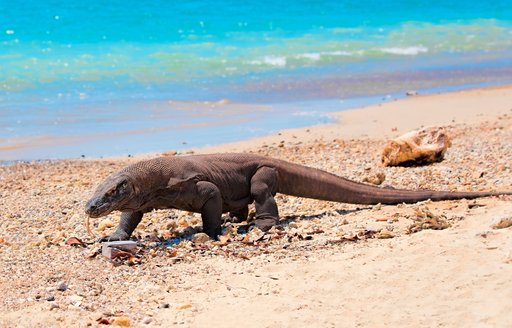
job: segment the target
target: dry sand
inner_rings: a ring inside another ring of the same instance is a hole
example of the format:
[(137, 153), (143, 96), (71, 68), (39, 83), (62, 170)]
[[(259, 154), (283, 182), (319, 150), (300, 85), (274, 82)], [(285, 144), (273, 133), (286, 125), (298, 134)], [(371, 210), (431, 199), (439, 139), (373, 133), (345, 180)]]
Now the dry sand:
[[(170, 248), (159, 246), (159, 240), (181, 233), (191, 233), (200, 227), (199, 215), (175, 211), (158, 211), (147, 214), (135, 234), (141, 240), (134, 266), (126, 261), (111, 262), (102, 256), (90, 257), (100, 246), (86, 233), (83, 206), (98, 182), (108, 174), (137, 159), (106, 159), (102, 160), (60, 161), (0, 166), (0, 327), (67, 327), (96, 326), (106, 323), (119, 325), (201, 327), (216, 325), (224, 327), (351, 327), (355, 326), (460, 327), (509, 327), (512, 323), (512, 228), (495, 229), (491, 227), (496, 220), (512, 218), (512, 197), (501, 197), (395, 206), (358, 206), (279, 196), (282, 231), (276, 230), (264, 236), (251, 235), (246, 243), (234, 235), (231, 242), (182, 243)], [(280, 135), (200, 151), (250, 151), (316, 167), (359, 181), (378, 173), (385, 173), (385, 186), (458, 190), (512, 190), (512, 86), (429, 96), (420, 96), (355, 111), (339, 113), (340, 123), (306, 129), (283, 131)], [(387, 138), (417, 127), (434, 124), (445, 126), (454, 140), (443, 162), (423, 167), (385, 168), (380, 165), (380, 153)], [(116, 213), (93, 223), (97, 234), (108, 234), (120, 216)], [(65, 241), (75, 236), (88, 243), (85, 247), (68, 246)]]

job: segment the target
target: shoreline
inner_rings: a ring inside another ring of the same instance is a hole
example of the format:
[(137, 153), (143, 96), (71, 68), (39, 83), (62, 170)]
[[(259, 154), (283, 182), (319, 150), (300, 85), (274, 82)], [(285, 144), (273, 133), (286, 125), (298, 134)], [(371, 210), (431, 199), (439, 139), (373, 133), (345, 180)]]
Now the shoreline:
[[(316, 124), (302, 127), (282, 129), (267, 135), (214, 145), (177, 149), (171, 148), (156, 152), (146, 152), (130, 155), (120, 155), (96, 157), (92, 156), (65, 158), (31, 159), (24, 160), (10, 159), (0, 160), (0, 165), (6, 165), (17, 163), (42, 161), (115, 159), (130, 158), (145, 158), (158, 156), (163, 153), (176, 151), (181, 154), (219, 152), (238, 152), (248, 148), (275, 145), (282, 143), (296, 144), (298, 142), (310, 142), (323, 139), (380, 138), (393, 138), (408, 131), (431, 125), (450, 125), (462, 123), (475, 123), (479, 121), (481, 116), (487, 115), (492, 116), (507, 113), (507, 104), (505, 100), (512, 94), (512, 84), (506, 84), (464, 89), (457, 89), (453, 91), (430, 93), (421, 90), (412, 96), (406, 95), (405, 91), (390, 98), (383, 98), (369, 105), (339, 110), (330, 110), (324, 113), (334, 122)], [(484, 101), (480, 99), (487, 96), (499, 98), (497, 107), (482, 110)], [(458, 110), (452, 110), (449, 118), (442, 114), (444, 106), (455, 106)], [(438, 108), (428, 108), (433, 104), (439, 102)], [(246, 104), (234, 104), (234, 106), (248, 107)], [(222, 100), (217, 103), (224, 105), (227, 100)], [(365, 102), (364, 97), (355, 102)], [(390, 118), (399, 118), (395, 123)], [(194, 104), (184, 103), (189, 107)]]
[[(330, 99), (270, 105), (253, 105), (242, 103), (233, 103), (229, 100), (183, 102), (170, 100), (157, 102), (149, 112), (154, 111), (155, 118), (143, 123), (140, 128), (121, 131), (106, 131), (104, 127), (99, 131), (86, 135), (79, 134), (67, 136), (43, 135), (30, 137), (0, 138), (0, 165), (15, 162), (42, 160), (58, 160), (87, 158), (91, 159), (100, 158), (144, 157), (148, 154), (155, 154), (173, 150), (181, 152), (200, 151), (211, 149), (224, 149), (224, 145), (250, 144), (252, 140), (262, 139), (274, 142), (282, 135), (288, 135), (290, 131), (299, 131), (302, 139), (315, 140), (300, 131), (304, 130), (315, 131), (309, 135), (315, 135), (324, 128), (331, 131), (333, 125), (341, 128), (332, 136), (351, 137), (365, 134), (357, 132), (362, 128), (354, 126), (369, 123), (372, 129), (378, 128), (378, 124), (367, 122), (360, 117), (352, 121), (351, 116), (359, 117), (348, 113), (363, 112), (367, 115), (373, 115), (369, 108), (382, 107), (386, 108), (391, 104), (416, 98), (481, 90), (508, 89), (512, 84), (496, 85), (479, 84), (453, 87), (447, 86), (440, 88), (418, 90), (417, 96), (406, 96), (407, 90), (385, 96), (369, 96), (342, 100)], [(139, 151), (111, 156), (95, 156), (88, 154), (97, 147), (96, 143), (102, 141), (103, 149), (110, 149), (115, 152), (123, 148), (131, 140)], [(166, 106), (176, 106), (180, 116), (190, 116), (190, 124), (171, 122), (171, 113), (165, 113)], [(56, 152), (63, 154), (70, 151), (75, 152), (76, 156), (65, 157), (48, 155), (55, 151), (49, 148), (53, 144), (57, 145)], [(293, 120), (288, 125), (295, 125), (300, 127), (281, 129), (280, 125), (272, 122), (272, 116), (277, 121)], [(154, 147), (155, 139), (160, 145), (160, 151), (140, 151), (150, 145)], [(212, 134), (217, 135), (213, 141), (226, 140), (214, 145), (204, 145)], [(418, 110), (412, 109), (408, 111), (403, 110), (403, 114), (413, 118)], [(355, 125), (339, 125), (339, 120), (347, 120)], [(200, 119), (201, 115), (211, 115), (211, 109), (216, 114), (208, 119)], [(256, 126), (251, 125), (251, 117), (260, 121)], [(411, 124), (402, 129), (414, 129)], [(132, 108), (127, 110), (133, 114), (136, 109)], [(236, 136), (240, 140), (228, 141)], [(264, 120), (267, 125), (261, 131)], [(419, 112), (417, 117), (426, 118)], [(123, 142), (115, 138), (125, 138)], [(261, 136), (263, 130), (268, 134)], [(221, 116), (229, 119), (220, 120)], [(228, 132), (223, 132), (224, 125)], [(332, 123), (324, 123), (331, 119)], [(241, 131), (236, 135), (235, 130)], [(379, 129), (379, 133), (386, 132)], [(172, 136), (166, 136), (170, 132)], [(261, 119), (266, 116), (270, 118)]]
[[(335, 139), (378, 138), (394, 138), (406, 132), (426, 126), (439, 125), (443, 126), (457, 124), (474, 124), (482, 121), (483, 116), (495, 117), (512, 112), (512, 105), (506, 101), (512, 101), (512, 84), (479, 88), (465, 89), (443, 93), (429, 94), (420, 94), (380, 103), (360, 108), (356, 108), (330, 113), (329, 114), (336, 122), (305, 127), (285, 129), (271, 135), (258, 137), (252, 139), (212, 146), (200, 147), (186, 150), (182, 153), (193, 152), (201, 153), (222, 152), (234, 152), (266, 146), (277, 145), (284, 142), (294, 144), (312, 142), (319, 140), (329, 141)], [(486, 100), (481, 97), (494, 97), (495, 107), (485, 107)], [(446, 110), (444, 106), (451, 106), (449, 116), (443, 115)], [(436, 103), (437, 108), (430, 108)], [(420, 107), (412, 109), (413, 106)]]

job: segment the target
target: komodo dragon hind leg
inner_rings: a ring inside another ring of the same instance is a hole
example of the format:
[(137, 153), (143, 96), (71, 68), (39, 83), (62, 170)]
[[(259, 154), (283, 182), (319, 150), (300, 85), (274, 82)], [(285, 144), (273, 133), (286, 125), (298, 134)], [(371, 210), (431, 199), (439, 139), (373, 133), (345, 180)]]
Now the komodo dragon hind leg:
[(143, 216), (143, 212), (122, 212), (119, 225), (114, 233), (110, 235), (102, 237), (99, 242), (117, 241), (130, 239), (131, 235), (137, 226), (140, 222)]
[(263, 231), (267, 231), (273, 226), (277, 224), (279, 220), (278, 209), (274, 196), (277, 192), (278, 174), (274, 168), (268, 167), (263, 167), (258, 169), (251, 179), (251, 185), (250, 189), (251, 195), (255, 202), (256, 211), (256, 215), (254, 223), (256, 227)]
[(222, 214), (222, 197), (220, 191), (217, 186), (210, 182), (205, 181), (201, 181), (196, 184), (199, 199), (201, 203), (201, 213), (203, 225), (203, 232), (213, 239), (217, 239), (217, 236), (221, 234)]

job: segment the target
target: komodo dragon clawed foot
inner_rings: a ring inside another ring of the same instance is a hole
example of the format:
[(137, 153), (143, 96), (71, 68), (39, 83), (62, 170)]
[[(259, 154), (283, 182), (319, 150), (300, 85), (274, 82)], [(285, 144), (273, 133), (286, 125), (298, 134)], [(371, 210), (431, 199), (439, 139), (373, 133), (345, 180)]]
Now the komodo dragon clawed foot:
[(130, 238), (130, 237), (127, 233), (121, 232), (115, 232), (110, 235), (104, 236), (99, 239), (99, 242), (103, 242), (120, 241), (129, 240)]
[(254, 225), (262, 231), (265, 232), (271, 229), (272, 227), (277, 225), (279, 221), (277, 218), (273, 217), (259, 217), (254, 220)]

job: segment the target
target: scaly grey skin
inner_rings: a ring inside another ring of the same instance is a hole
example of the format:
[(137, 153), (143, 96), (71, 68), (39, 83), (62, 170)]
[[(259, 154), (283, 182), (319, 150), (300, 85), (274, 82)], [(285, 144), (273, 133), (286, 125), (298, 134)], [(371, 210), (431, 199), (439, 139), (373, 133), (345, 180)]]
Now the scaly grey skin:
[(385, 189), (352, 181), (321, 170), (307, 167), (279, 160), (251, 154), (215, 154), (156, 158), (135, 163), (110, 176), (99, 185), (92, 198), (87, 202), (86, 213), (93, 218), (100, 217), (117, 210), (122, 212), (119, 226), (112, 235), (104, 237), (101, 241), (128, 240), (145, 213), (157, 209), (176, 209), (201, 213), (203, 224), (203, 231), (212, 238), (216, 238), (221, 232), (221, 214), (227, 212), (241, 220), (247, 219), (248, 205), (254, 202), (256, 208), (255, 225), (265, 232), (278, 222), (279, 218), (277, 205), (274, 197), (277, 192), (289, 195), (338, 202), (358, 204), (388, 204), (411, 203), (429, 199), (435, 200), (471, 199), (481, 197), (512, 194), (512, 192), (453, 192), (422, 190)]

